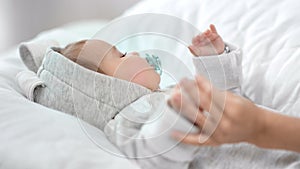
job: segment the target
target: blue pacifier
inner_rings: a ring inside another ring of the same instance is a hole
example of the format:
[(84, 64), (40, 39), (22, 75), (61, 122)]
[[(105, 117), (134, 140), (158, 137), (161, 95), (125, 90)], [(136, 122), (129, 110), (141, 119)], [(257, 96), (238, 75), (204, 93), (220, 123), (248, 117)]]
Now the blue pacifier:
[(145, 53), (146, 57), (145, 59), (146, 59), (150, 66), (154, 67), (154, 70), (160, 75), (162, 75), (162, 70), (161, 61), (159, 57), (155, 55), (151, 55), (147, 53)]

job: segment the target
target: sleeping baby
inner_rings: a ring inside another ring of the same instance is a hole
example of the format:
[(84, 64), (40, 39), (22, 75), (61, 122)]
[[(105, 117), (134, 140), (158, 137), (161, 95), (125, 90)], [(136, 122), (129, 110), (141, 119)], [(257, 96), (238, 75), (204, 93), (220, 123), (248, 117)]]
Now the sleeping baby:
[[(99, 128), (104, 131), (106, 135), (127, 157), (132, 159), (142, 168), (187, 168), (200, 148), (178, 143), (170, 137), (171, 130), (179, 130), (187, 132), (200, 132), (190, 122), (173, 111), (167, 104), (167, 100), (169, 89), (163, 90), (159, 88), (160, 76), (162, 70), (159, 57), (151, 55), (142, 58), (137, 52), (125, 53), (120, 52), (116, 47), (102, 40), (83, 40), (68, 45), (64, 48), (54, 48), (48, 51), (37, 74), (44, 84), (37, 86), (34, 91), (34, 101), (43, 105), (74, 115)], [(239, 92), (241, 79), (241, 54), (240, 50), (231, 45), (226, 45), (218, 34), (213, 24), (209, 29), (203, 33), (196, 36), (192, 39), (192, 44), (188, 48), (194, 56), (193, 60), (197, 73), (207, 76), (216, 86), (224, 90)]]

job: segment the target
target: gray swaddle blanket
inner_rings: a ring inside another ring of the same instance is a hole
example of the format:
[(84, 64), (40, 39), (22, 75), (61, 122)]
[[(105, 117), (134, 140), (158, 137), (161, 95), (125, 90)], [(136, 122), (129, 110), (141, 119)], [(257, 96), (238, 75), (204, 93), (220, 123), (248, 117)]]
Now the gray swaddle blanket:
[[(184, 129), (188, 131), (193, 128), (193, 124), (184, 119), (176, 120), (180, 116), (166, 105), (166, 93), (160, 92), (153, 92), (139, 85), (91, 71), (71, 61), (57, 52), (53, 48), (48, 50), (42, 63), (37, 73), (38, 78), (44, 83), (41, 85), (37, 85), (34, 91), (34, 101), (48, 107), (53, 108), (78, 117), (104, 131), (108, 138), (128, 156), (132, 156), (142, 168), (151, 168), (154, 166), (161, 168), (167, 168), (171, 165), (175, 168), (182, 169), (187, 167), (194, 157), (198, 148), (193, 146), (183, 145), (175, 145), (179, 142), (172, 141), (166, 133), (166, 131), (158, 130), (162, 127), (169, 129), (175, 125), (178, 129)], [(173, 114), (175, 123), (165, 124), (164, 121), (158, 120), (150, 125), (144, 125), (151, 118), (160, 118), (160, 114), (164, 114), (164, 119), (171, 119), (165, 116)], [(156, 127), (156, 133), (145, 132), (147, 131), (153, 131), (155, 125)], [(148, 139), (154, 135), (159, 135), (154, 139)], [(165, 152), (164, 150), (172, 147), (172, 150)], [(124, 133), (126, 133), (126, 137), (120, 140)], [(139, 157), (147, 157), (142, 160)], [(183, 159), (181, 155), (187, 156)], [(148, 110), (144, 107), (148, 105)], [(160, 134), (161, 131), (166, 134)]]
[(144, 95), (152, 92), (146, 88), (136, 84), (101, 74), (82, 67), (63, 56), (52, 49), (49, 49), (46, 54), (42, 64), (37, 73), (38, 77), (44, 82), (44, 87), (37, 87), (34, 94), (35, 96), (34, 101), (48, 107), (76, 116), (101, 129), (102, 130), (107, 122), (113, 118), (117, 113), (132, 102)]

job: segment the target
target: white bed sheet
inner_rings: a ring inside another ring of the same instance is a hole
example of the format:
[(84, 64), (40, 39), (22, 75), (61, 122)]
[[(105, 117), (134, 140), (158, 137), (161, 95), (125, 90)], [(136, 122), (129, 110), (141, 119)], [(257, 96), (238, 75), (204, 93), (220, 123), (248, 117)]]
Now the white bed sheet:
[[(279, 1), (275, 0), (267, 0), (263, 1), (257, 0), (246, 1), (234, 0), (188, 0), (184, 1), (164, 0), (144, 0), (133, 8), (127, 11), (126, 15), (150, 12), (164, 13), (177, 16), (197, 26), (200, 30), (204, 30), (210, 23), (214, 23), (226, 41), (237, 44), (244, 50), (244, 58), (243, 62), (244, 76), (243, 91), (245, 95), (257, 103), (279, 110), (283, 113), (295, 116), (300, 116), (300, 74), (298, 69), (300, 65), (299, 57), (300, 53), (300, 9), (300, 1), (294, 0)], [(133, 164), (126, 160), (107, 153), (91, 142), (82, 131), (76, 118), (57, 112), (28, 101), (20, 94), (20, 90), (14, 80), (15, 75), (25, 68), (18, 56), (17, 49), (13, 48), (9, 51), (0, 55), (0, 168), (78, 168), (136, 168)], [(69, 26), (43, 33), (37, 38), (60, 39), (61, 46), (73, 41), (90, 37), (102, 26), (103, 22), (89, 22)], [(95, 131), (93, 136), (108, 147), (114, 148), (103, 136), (101, 131), (89, 125), (88, 129)]]

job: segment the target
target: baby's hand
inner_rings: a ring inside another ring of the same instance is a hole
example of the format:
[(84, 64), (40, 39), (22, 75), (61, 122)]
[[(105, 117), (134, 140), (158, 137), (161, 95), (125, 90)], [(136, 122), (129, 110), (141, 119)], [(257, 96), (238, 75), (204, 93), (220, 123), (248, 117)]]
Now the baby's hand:
[(210, 29), (208, 29), (204, 32), (194, 37), (192, 41), (192, 45), (191, 45), (188, 47), (192, 54), (196, 56), (204, 56), (215, 55), (220, 54), (224, 52), (225, 45), (222, 39), (218, 33), (214, 25), (210, 24)]

